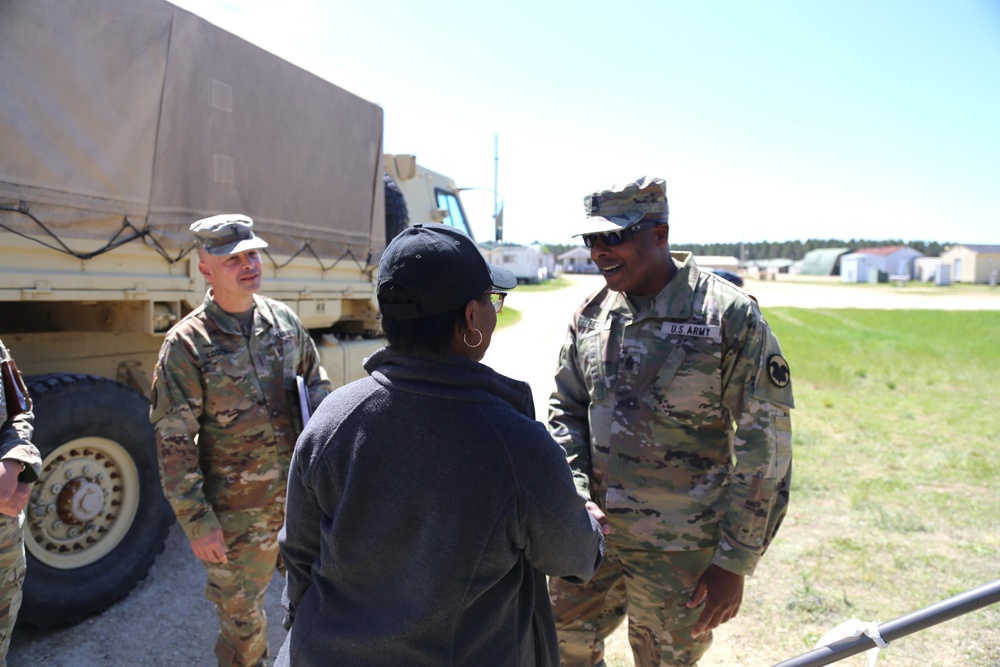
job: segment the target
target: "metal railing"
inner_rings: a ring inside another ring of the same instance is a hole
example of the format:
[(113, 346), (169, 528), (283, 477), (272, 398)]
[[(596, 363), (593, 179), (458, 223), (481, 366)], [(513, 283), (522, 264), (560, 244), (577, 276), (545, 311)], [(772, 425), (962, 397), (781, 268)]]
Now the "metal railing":
[[(981, 608), (1000, 602), (1000, 580), (987, 584), (884, 623), (877, 624), (878, 635), (887, 643)], [(866, 635), (861, 635), (836, 641), (775, 665), (772, 667), (821, 667), (877, 647), (876, 640)]]

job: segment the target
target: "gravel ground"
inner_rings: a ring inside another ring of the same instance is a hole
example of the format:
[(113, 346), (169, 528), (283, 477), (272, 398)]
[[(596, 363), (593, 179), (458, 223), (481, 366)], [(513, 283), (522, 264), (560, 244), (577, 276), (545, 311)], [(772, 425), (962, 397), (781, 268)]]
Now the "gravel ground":
[[(164, 553), (158, 559), (150, 573), (125, 600), (71, 628), (40, 631), (16, 628), (7, 661), (10, 667), (65, 667), (118, 666), (141, 667), (215, 665), (213, 650), (217, 628), (214, 607), (203, 598), (204, 570), (192, 555), (181, 530), (175, 525), (171, 530)], [(557, 352), (564, 339), (569, 314), (585, 295), (604, 283), (598, 275), (571, 276), (572, 286), (564, 290), (530, 293), (513, 291), (506, 304), (522, 312), (521, 322), (496, 333), (484, 362), (506, 375), (527, 380), (533, 387), (537, 416), (544, 418)], [(747, 280), (747, 289), (765, 306), (944, 309), (953, 310), (1000, 310), (1000, 289), (968, 294), (946, 288), (915, 286), (845, 286), (837, 282), (788, 279), (773, 281)], [(268, 640), (273, 657), (284, 638), (280, 606), (281, 580), (276, 575), (268, 591), (266, 606), (271, 623)], [(725, 628), (721, 628), (711, 653), (711, 665), (724, 665)], [(627, 643), (616, 633), (614, 651), (627, 655)]]
[[(214, 606), (204, 599), (205, 576), (203, 567), (194, 557), (179, 526), (173, 524), (164, 551), (158, 558), (146, 579), (139, 583), (130, 595), (107, 610), (72, 627), (43, 631), (16, 628), (8, 657), (8, 667), (68, 667), (113, 666), (117, 667), (212, 666), (216, 664), (213, 652), (218, 625)], [(283, 581), (277, 574), (271, 582), (266, 599), (266, 608), (270, 620), (269, 639), (272, 654), (276, 654), (286, 634), (280, 625), (282, 614), (280, 598)]]

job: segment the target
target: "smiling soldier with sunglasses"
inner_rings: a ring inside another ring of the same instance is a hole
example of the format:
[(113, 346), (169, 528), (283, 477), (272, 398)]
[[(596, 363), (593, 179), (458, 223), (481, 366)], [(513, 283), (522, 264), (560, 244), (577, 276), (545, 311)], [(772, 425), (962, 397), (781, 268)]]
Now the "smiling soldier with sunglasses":
[(579, 586), (553, 578), (550, 587), (563, 667), (603, 665), (604, 640), (627, 615), (636, 666), (694, 665), (711, 644), (711, 629), (735, 616), (742, 601), (744, 576), (751, 574), (774, 536), (787, 509), (790, 478), (792, 393), (789, 371), (777, 341), (750, 295), (697, 266), (689, 253), (670, 253), (666, 184), (661, 178), (643, 178), (585, 196), (588, 228), (581, 235), (607, 285), (580, 305), (570, 321), (568, 338), (561, 351), (549, 416), (549, 430), (566, 451), (578, 490), (597, 516), (606, 516), (607, 549), (604, 562), (589, 583)]

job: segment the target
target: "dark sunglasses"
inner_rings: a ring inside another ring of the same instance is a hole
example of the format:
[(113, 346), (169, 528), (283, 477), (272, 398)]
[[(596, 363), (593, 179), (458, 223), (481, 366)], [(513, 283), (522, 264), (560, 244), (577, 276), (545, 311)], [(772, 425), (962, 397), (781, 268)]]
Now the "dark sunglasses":
[(629, 241), (636, 237), (640, 231), (663, 223), (657, 221), (647, 221), (638, 223), (617, 231), (589, 234), (582, 235), (583, 244), (588, 248), (592, 248), (599, 237), (605, 246), (613, 247)]

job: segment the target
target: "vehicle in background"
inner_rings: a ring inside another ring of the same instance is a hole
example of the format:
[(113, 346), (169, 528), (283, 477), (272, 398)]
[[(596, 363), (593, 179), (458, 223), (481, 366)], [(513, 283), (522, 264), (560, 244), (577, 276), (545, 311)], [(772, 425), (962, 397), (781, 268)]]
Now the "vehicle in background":
[(716, 268), (706, 268), (704, 269), (711, 272), (741, 288), (744, 288), (744, 281), (743, 277), (736, 273), (726, 269)]
[[(554, 266), (554, 260), (539, 244), (523, 245), (502, 243), (492, 240), (476, 239), (462, 202), (460, 193), (467, 189), (489, 189), (485, 188), (459, 188), (452, 178), (418, 164), (415, 156), (407, 154), (385, 154), (383, 161), (387, 176), (395, 183), (405, 203), (409, 225), (429, 222), (446, 224), (456, 228), (473, 238), (488, 261), (511, 270), (521, 283), (538, 284), (554, 276), (549, 266)], [(494, 222), (496, 238), (502, 240), (502, 208)], [(406, 225), (387, 234), (391, 240)], [(386, 206), (389, 211), (393, 197), (387, 193)]]
[(540, 244), (523, 245), (511, 244), (505, 244), (498, 247), (500, 265), (512, 272), (520, 283), (527, 284), (539, 284), (552, 277), (546, 264), (546, 253)]
[(20, 622), (43, 627), (72, 623), (101, 610), (129, 592), (148, 573), (174, 519), (161, 491), (148, 398), (152, 374), (165, 331), (203, 302), (207, 288), (188, 227), (193, 220), (219, 213), (247, 213), (270, 246), (264, 250), (264, 293), (289, 304), (312, 335), (335, 386), (363, 376), (362, 360), (382, 344), (372, 281), (389, 231), (406, 225), (405, 202), (383, 168), (383, 111), (378, 105), (294, 65), (164, 0), (34, 0), (0, 3), (0, 62), (15, 64), (0, 69), (0, 137), (0, 335), (14, 353), (34, 401), (36, 442), (44, 462), (28, 503), (25, 536), (28, 564)]
[[(417, 156), (404, 154), (395, 155), (387, 154), (383, 156), (386, 177), (394, 182), (404, 202), (408, 220), (395, 229), (387, 231), (387, 238), (391, 240), (408, 225), (435, 222), (451, 226), (466, 234), (475, 241), (488, 262), (505, 266), (504, 259), (508, 247), (491, 240), (477, 239), (462, 202), (461, 191), (469, 188), (459, 188), (451, 178), (417, 163)], [(497, 239), (503, 238), (503, 210), (493, 222)], [(386, 212), (391, 210), (393, 197), (386, 194)]]
[[(460, 190), (451, 178), (418, 164), (414, 155), (406, 154), (384, 154), (383, 163), (386, 174), (395, 182), (405, 202), (409, 225), (432, 222), (446, 224), (456, 228), (473, 238), (474, 236), (459, 195)], [(406, 226), (404, 225), (392, 231), (388, 241)]]

